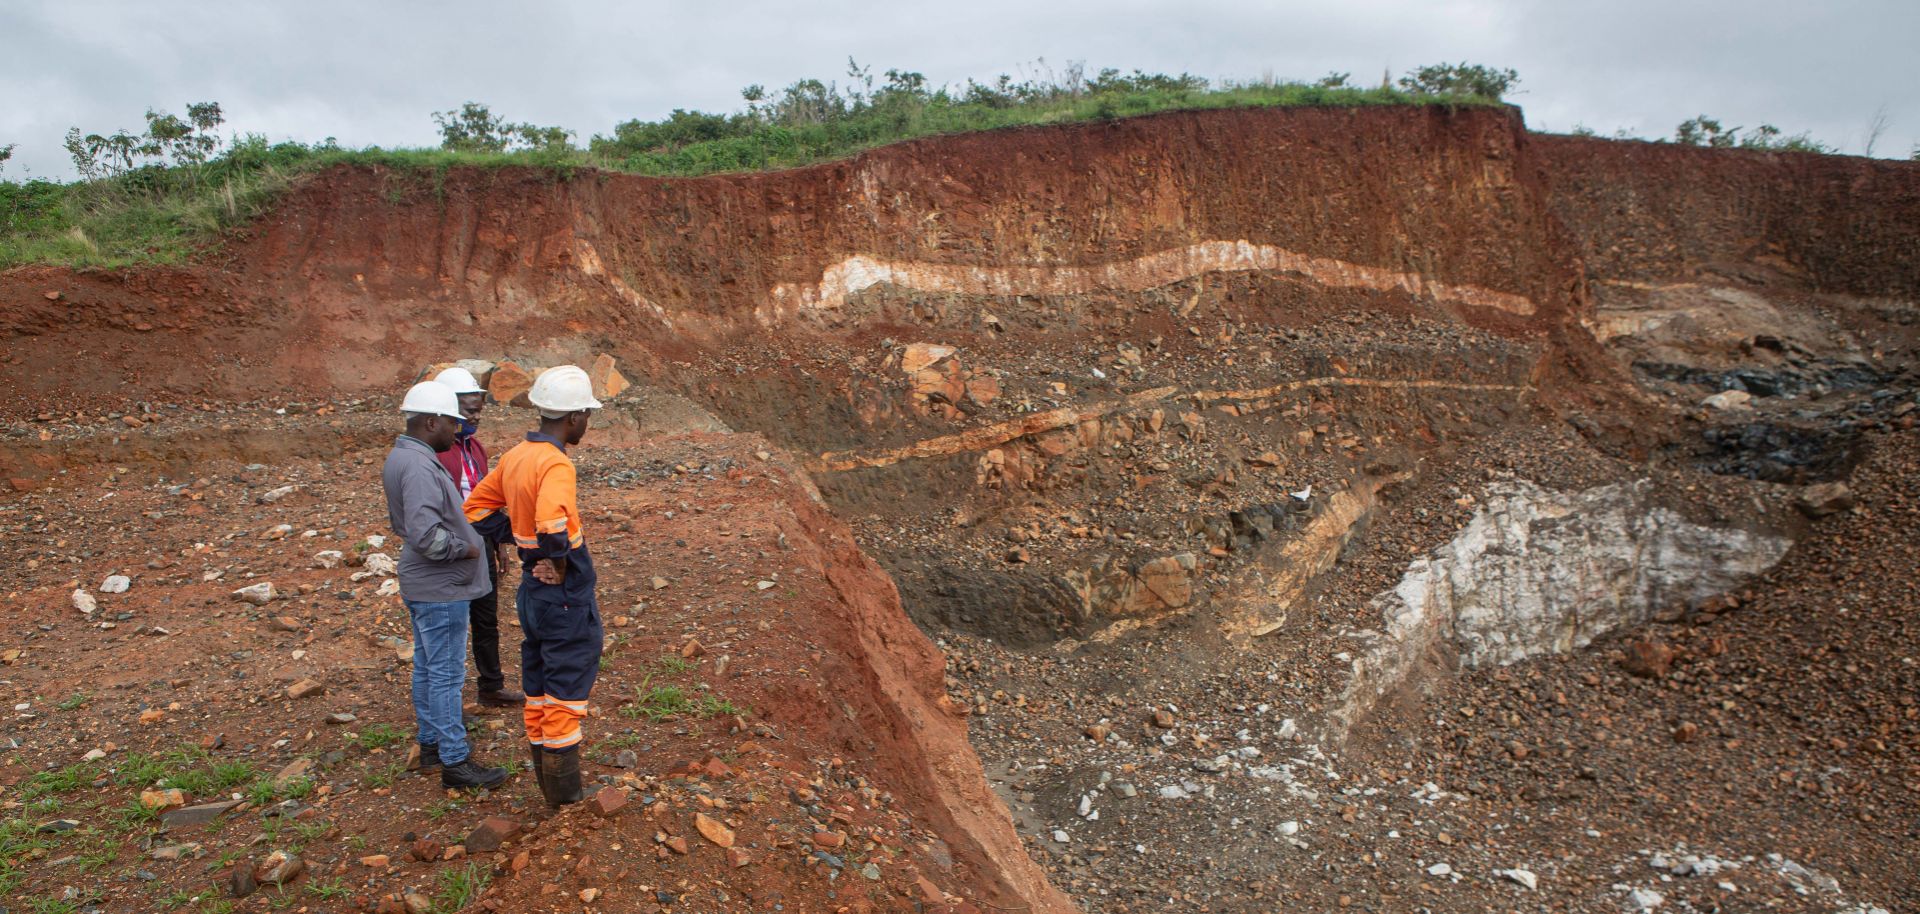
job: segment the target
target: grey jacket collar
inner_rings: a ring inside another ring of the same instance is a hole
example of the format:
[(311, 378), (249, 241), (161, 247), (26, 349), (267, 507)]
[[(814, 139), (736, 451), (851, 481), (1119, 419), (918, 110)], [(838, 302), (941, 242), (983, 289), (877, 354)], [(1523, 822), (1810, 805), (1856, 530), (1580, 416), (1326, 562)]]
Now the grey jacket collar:
[(395, 448), (403, 447), (416, 448), (424, 452), (429, 456), (435, 456), (436, 452), (426, 442), (406, 434), (402, 434), (396, 437)]

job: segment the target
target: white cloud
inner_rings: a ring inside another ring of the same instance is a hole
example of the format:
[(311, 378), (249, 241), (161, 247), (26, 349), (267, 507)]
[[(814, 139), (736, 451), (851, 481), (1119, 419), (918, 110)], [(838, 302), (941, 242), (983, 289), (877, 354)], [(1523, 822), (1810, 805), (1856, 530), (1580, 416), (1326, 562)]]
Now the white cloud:
[(731, 111), (749, 82), (778, 87), (799, 78), (842, 79), (849, 54), (874, 67), (914, 69), (946, 84), (1012, 71), (1037, 59), (1234, 78), (1311, 78), (1339, 69), (1368, 84), (1424, 63), (1467, 60), (1519, 69), (1530, 124), (1564, 132), (1576, 124), (1662, 136), (1683, 118), (1704, 112), (1741, 126), (1769, 122), (1858, 152), (1869, 118), (1884, 104), (1891, 125), (1878, 152), (1902, 155), (1920, 141), (1920, 58), (1909, 46), (1920, 30), (1920, 5), (1907, 0), (1736, 3), (1639, 0), (1593, 4), (1492, 0), (1327, 3), (984, 0), (966, 4), (832, 0), (799, 6), (788, 3), (419, 3), (110, 2), (102, 0), (16, 0), (0, 8), (7, 53), (0, 67), (0, 142), (20, 144), (7, 174), (68, 175), (60, 140), (66, 129), (138, 129), (149, 106), (179, 111), (189, 101), (220, 100), (232, 131), (311, 141), (334, 135), (345, 145), (431, 145), (437, 138), (429, 113), (475, 99), (510, 119), (566, 126), (584, 138), (629, 118), (659, 118), (675, 107)]

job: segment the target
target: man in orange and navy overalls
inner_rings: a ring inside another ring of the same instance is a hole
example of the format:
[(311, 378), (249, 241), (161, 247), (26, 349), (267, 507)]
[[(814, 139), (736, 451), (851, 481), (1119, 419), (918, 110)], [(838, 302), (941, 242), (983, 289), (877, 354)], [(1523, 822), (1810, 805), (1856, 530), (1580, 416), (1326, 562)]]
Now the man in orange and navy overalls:
[(477, 531), (497, 542), (513, 541), (524, 566), (516, 601), (522, 632), (522, 674), (525, 724), (535, 774), (547, 803), (556, 807), (582, 799), (580, 766), (581, 724), (598, 671), (604, 634), (595, 596), (596, 579), (576, 503), (576, 472), (565, 450), (586, 435), (592, 410), (599, 407), (585, 372), (571, 365), (549, 369), (537, 378), (528, 396), (541, 415), (540, 428), (504, 455), (495, 470), (482, 479), (465, 502), (466, 515)]

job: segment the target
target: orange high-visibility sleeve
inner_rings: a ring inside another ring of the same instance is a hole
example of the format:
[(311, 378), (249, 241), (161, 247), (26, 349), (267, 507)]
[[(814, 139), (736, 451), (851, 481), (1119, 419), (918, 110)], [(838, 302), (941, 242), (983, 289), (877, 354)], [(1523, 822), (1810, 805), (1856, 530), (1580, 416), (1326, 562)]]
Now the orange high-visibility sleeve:
[(465, 502), (465, 513), (469, 522), (477, 522), (496, 511), (503, 509), (507, 504), (501, 474), (491, 472), (476, 485)]
[[(544, 467), (537, 485), (533, 520), (535, 536), (545, 545), (553, 541), (554, 535), (566, 542), (566, 548), (578, 547), (584, 541), (578, 517), (576, 498), (576, 471), (570, 460), (560, 459)], [(561, 549), (558, 554), (564, 554), (567, 549)]]

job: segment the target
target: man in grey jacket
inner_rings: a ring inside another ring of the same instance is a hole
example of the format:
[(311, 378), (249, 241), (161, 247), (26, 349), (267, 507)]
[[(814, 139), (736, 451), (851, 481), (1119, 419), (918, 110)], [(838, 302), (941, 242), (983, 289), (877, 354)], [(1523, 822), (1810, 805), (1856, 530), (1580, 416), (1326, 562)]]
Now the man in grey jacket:
[(461, 692), (464, 683), (470, 601), (489, 592), (491, 587), (484, 562), (486, 545), (464, 516), (462, 499), (435, 454), (451, 447), (462, 422), (456, 393), (446, 385), (427, 380), (410, 388), (402, 404), (407, 432), (397, 439), (382, 472), (392, 532), (404, 543), (398, 563), (399, 588), (410, 615), (415, 644), (412, 690), (422, 770), (439, 765), (444, 788), (494, 787), (508, 778), (507, 769), (483, 766), (471, 759), (462, 718)]

